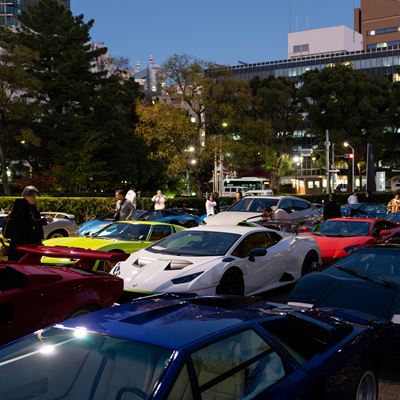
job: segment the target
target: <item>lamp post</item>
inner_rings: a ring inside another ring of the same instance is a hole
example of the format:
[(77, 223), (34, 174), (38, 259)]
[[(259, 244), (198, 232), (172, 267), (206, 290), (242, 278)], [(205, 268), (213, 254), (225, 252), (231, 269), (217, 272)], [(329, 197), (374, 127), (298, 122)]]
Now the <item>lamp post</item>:
[(353, 147), (347, 142), (344, 142), (344, 147), (349, 147), (352, 151), (351, 155), (352, 161), (352, 192), (354, 192), (355, 188), (355, 151)]

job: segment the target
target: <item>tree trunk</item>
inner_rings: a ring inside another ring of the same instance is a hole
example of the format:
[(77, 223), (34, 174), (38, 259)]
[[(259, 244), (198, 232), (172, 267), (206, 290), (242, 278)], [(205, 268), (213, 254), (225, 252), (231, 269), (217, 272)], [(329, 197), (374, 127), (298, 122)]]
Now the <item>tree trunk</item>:
[(7, 164), (3, 149), (0, 146), (0, 159), (1, 175), (4, 193), (5, 195), (10, 196), (11, 194), (10, 188), (8, 180), (7, 169)]

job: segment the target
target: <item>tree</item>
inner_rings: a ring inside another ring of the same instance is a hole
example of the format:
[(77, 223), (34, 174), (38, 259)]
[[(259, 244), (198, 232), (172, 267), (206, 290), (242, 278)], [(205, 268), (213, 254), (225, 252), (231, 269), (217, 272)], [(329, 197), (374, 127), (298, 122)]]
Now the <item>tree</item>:
[(36, 98), (37, 94), (41, 87), (40, 82), (28, 69), (29, 64), (38, 60), (37, 55), (29, 49), (22, 45), (16, 44), (9, 40), (9, 34), (4, 28), (1, 32), (0, 50), (0, 158), (1, 174), (4, 193), (10, 196), (10, 190), (7, 171), (11, 161), (17, 159), (17, 157), (23, 149), (23, 145), (38, 144), (38, 139), (31, 129), (33, 121), (38, 118), (40, 111), (40, 106)]
[[(366, 146), (367, 142), (378, 144), (382, 142), (385, 123), (385, 115), (388, 103), (389, 91), (389, 83), (386, 79), (367, 76), (363, 71), (353, 70), (350, 66), (339, 65), (323, 69), (310, 71), (302, 76), (302, 86), (299, 92), (300, 101), (309, 121), (312, 125), (311, 130), (322, 143), (326, 129), (330, 130), (332, 141), (341, 142), (345, 139), (350, 141), (355, 150), (358, 162), (364, 162), (366, 158)], [(378, 153), (376, 159), (383, 156)], [(375, 146), (376, 151), (382, 146)]]

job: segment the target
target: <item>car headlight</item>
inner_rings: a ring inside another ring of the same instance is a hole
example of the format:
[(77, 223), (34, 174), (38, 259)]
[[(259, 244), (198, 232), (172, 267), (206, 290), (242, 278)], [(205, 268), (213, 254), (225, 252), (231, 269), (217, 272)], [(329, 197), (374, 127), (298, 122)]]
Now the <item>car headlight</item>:
[(344, 248), (344, 252), (345, 251), (350, 254), (351, 253), (355, 251), (362, 246), (359, 244), (358, 244), (356, 245), (349, 246)]
[(203, 271), (201, 272), (200, 272), (188, 275), (174, 279), (171, 280), (173, 284), (178, 284), (187, 283), (192, 281), (199, 276), (205, 272)]

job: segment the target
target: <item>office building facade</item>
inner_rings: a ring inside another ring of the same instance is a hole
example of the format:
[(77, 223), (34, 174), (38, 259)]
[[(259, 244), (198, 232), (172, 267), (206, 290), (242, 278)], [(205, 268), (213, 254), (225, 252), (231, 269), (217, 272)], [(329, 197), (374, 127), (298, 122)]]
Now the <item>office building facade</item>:
[(374, 49), (400, 45), (400, 1), (396, 0), (361, 0), (361, 8), (356, 8), (354, 14), (354, 30), (363, 35), (364, 49)]
[[(0, 25), (15, 26), (19, 25), (19, 18), (23, 11), (26, 11), (28, 7), (35, 6), (39, 0), (0, 0)], [(57, 0), (62, 4), (70, 10), (70, 0)]]

